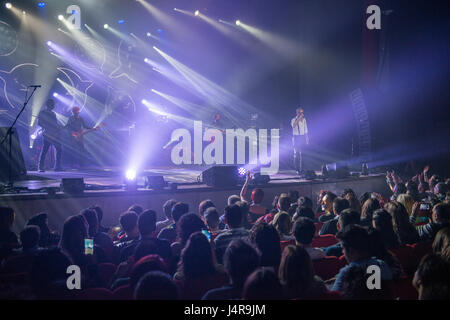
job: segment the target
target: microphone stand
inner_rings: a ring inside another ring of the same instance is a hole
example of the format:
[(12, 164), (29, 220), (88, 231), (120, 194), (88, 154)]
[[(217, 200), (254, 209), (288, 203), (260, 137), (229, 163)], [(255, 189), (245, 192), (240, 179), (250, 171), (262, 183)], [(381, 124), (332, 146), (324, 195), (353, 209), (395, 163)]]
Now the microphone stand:
[(25, 101), (22, 108), (11, 125), (8, 129), (5, 136), (4, 137), (0, 143), (1, 146), (4, 142), (5, 142), (7, 138), (9, 138), (8, 169), (8, 184), (6, 185), (6, 189), (12, 189), (13, 187), (12, 170), (12, 136), (14, 128), (14, 126), (25, 109), (29, 101), (32, 97), (38, 87), (37, 86), (33, 86), (33, 90), (30, 96), (28, 98), (28, 87), (25, 96)]

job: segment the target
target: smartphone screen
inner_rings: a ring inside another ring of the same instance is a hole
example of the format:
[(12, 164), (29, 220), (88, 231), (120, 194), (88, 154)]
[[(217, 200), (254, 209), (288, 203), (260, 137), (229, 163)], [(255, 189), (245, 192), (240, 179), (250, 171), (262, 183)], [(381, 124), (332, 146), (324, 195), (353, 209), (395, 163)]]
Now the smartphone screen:
[(430, 209), (430, 205), (425, 203), (422, 203), (420, 206), (420, 210), (424, 210), (426, 211)]
[(208, 241), (211, 241), (211, 233), (207, 230), (203, 229), (205, 230), (202, 230), (202, 232), (208, 239)]
[(84, 241), (85, 249), (85, 255), (92, 255), (94, 252), (94, 243), (93, 239), (86, 238)]

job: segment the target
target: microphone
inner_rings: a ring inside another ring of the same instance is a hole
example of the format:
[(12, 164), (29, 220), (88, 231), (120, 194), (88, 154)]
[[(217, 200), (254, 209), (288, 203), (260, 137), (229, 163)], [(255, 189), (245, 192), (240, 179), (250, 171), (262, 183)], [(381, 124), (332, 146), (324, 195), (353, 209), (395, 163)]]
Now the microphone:
[(42, 86), (40, 85), (31, 85), (27, 87), (31, 88), (39, 88)]

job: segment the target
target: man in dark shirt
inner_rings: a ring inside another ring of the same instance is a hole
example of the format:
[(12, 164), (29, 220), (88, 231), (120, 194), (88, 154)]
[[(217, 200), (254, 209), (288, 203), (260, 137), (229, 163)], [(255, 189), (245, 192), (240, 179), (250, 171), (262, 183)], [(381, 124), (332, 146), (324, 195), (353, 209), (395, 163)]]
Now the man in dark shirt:
[(76, 106), (72, 108), (72, 116), (69, 118), (65, 128), (69, 130), (71, 150), (73, 154), (71, 158), (72, 162), (72, 165), (77, 164), (82, 167), (84, 163), (84, 158), (85, 150), (83, 141), (83, 137), (76, 138), (73, 134), (82, 133), (82, 129), (93, 129), (86, 125), (83, 118), (79, 116), (80, 108)]
[(242, 292), (246, 279), (253, 271), (257, 269), (260, 263), (260, 257), (258, 252), (251, 244), (244, 240), (240, 239), (235, 239), (230, 243), (225, 252), (224, 259), (224, 265), (229, 276), (230, 283), (224, 287), (209, 290), (203, 297), (202, 300), (239, 300), (242, 296)]
[(45, 172), (44, 164), (46, 155), (51, 145), (55, 146), (56, 152), (55, 171), (61, 171), (61, 153), (60, 132), (60, 128), (58, 124), (56, 114), (53, 110), (55, 106), (55, 100), (49, 99), (46, 104), (46, 109), (41, 112), (39, 116), (38, 124), (42, 127), (43, 131), (43, 145), (40, 156), (39, 161), (39, 172)]
[(127, 246), (123, 248), (120, 253), (120, 262), (126, 261), (128, 258), (134, 254), (136, 249), (139, 244), (144, 242), (148, 244), (154, 248), (152, 254), (158, 254), (162, 259), (166, 260), (172, 258), (172, 253), (169, 242), (164, 239), (158, 239), (154, 236), (154, 232), (156, 229), (156, 212), (152, 210), (146, 210), (139, 216), (138, 221), (138, 227), (140, 236), (139, 239), (133, 241)]
[(337, 234), (338, 230), (337, 229), (337, 225), (340, 213), (344, 210), (349, 208), (350, 204), (348, 200), (343, 198), (338, 197), (334, 199), (333, 204), (333, 212), (335, 216), (333, 219), (327, 221), (322, 227), (319, 234), (322, 235), (330, 234), (334, 235)]
[(218, 263), (222, 263), (222, 259), (225, 251), (232, 240), (239, 239), (248, 239), (249, 233), (250, 232), (243, 227), (243, 217), (241, 209), (237, 204), (225, 207), (225, 222), (228, 228), (229, 229), (221, 233), (216, 237), (214, 241), (216, 250), (216, 256)]

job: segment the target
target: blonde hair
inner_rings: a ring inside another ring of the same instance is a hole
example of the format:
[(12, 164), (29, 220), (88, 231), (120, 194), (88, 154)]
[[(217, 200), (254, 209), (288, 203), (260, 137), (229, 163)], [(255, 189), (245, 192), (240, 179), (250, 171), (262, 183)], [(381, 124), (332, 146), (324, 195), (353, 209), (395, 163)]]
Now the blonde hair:
[(409, 215), (413, 214), (412, 213), (412, 209), (414, 204), (414, 200), (412, 196), (407, 194), (399, 194), (396, 199), (399, 202), (405, 207)]

